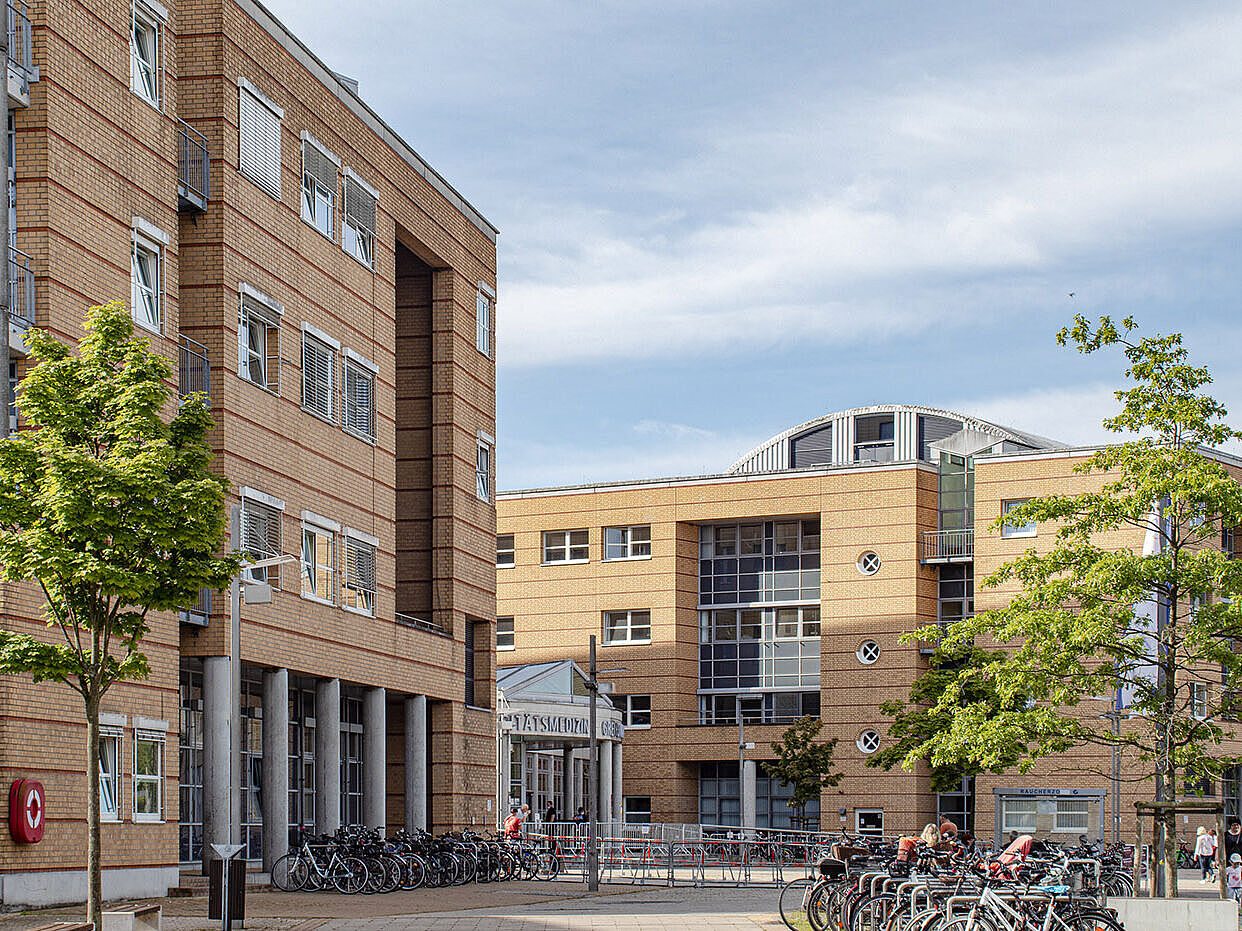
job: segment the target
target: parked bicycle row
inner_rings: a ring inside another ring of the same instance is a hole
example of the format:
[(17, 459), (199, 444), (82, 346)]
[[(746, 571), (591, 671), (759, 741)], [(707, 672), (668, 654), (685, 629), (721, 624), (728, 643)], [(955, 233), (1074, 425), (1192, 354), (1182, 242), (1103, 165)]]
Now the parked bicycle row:
[(398, 832), (385, 839), (377, 829), (344, 828), (331, 835), (304, 835), (297, 846), (273, 865), (270, 882), (280, 891), (310, 891), (333, 890), (344, 894), (381, 893), (418, 888), (507, 881), (517, 879), (552, 880), (560, 873), (561, 861), (553, 847), (530, 840), (506, 838), (501, 835), (486, 836), (464, 832), (434, 836), (426, 832)]
[(1105, 906), (1107, 897), (1132, 893), (1126, 849), (1120, 845), (1104, 848), (1088, 845), (1063, 847), (1021, 836), (998, 855), (945, 843), (937, 836), (925, 831), (923, 839), (904, 838), (896, 844), (833, 845), (838, 856), (822, 859), (814, 876), (796, 879), (782, 887), (779, 912), (790, 929), (858, 931), (1119, 931), (1123, 928), (1115, 912)]

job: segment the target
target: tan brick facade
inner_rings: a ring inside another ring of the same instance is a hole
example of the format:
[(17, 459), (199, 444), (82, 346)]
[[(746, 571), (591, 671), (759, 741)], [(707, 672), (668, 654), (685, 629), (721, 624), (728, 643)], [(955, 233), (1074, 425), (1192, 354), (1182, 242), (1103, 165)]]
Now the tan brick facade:
[[(427, 700), (429, 826), (439, 829), (487, 822), (494, 781), (494, 669), (489, 661), (475, 663), (475, 709), (464, 706), (466, 628), (474, 623), (477, 643), (494, 641), (494, 505), (476, 494), (476, 445), (496, 435), (494, 358), (476, 348), (476, 295), (496, 288), (496, 231), (263, 7), (248, 0), (189, 0), (170, 4), (160, 28), (161, 100), (153, 107), (130, 88), (130, 1), (52, 0), (33, 11), (36, 80), (29, 107), (15, 111), (17, 247), (31, 255), (37, 283), (37, 324), (73, 340), (87, 305), (130, 297), (133, 230), (162, 233), (163, 326), (151, 345), (175, 362), (183, 335), (205, 346), (210, 363), (215, 465), (232, 483), (231, 507), (246, 487), (279, 504), (279, 552), (299, 555), (305, 514), (330, 523), (336, 564), (329, 604), (302, 596), (298, 564), (283, 566), (271, 604), (241, 606), (241, 660), (250, 675), (281, 668), (302, 685), (332, 679), (353, 690), (386, 690), (387, 826), (404, 825), (404, 700), (419, 695)], [(157, 617), (145, 642), (153, 673), (147, 682), (115, 688), (104, 708), (123, 717), (121, 822), (104, 826), (105, 866), (118, 890), (130, 879), (175, 876), (179, 857), (179, 732), (185, 672), (228, 652), (229, 598), (217, 592), (207, 626), (182, 625), (175, 615)], [(48, 790), (48, 832), (42, 844), (26, 849), (0, 838), (0, 901), (19, 901), (35, 873), (81, 870), (85, 846), (84, 729), (80, 704), (69, 690), (0, 678), (0, 781), (37, 777)], [(301, 218), (303, 138), (307, 133), (339, 161), (341, 185), (348, 171), (377, 193), (372, 268), (346, 251), (342, 187), (336, 189), (331, 238)], [(239, 170), (239, 86), (253, 87), (280, 111), (280, 198)], [(135, 824), (131, 815), (133, 740), (136, 718), (166, 723), (162, 818), (159, 824)], [(279, 345), (266, 388), (242, 377), (239, 316), (244, 294), (257, 292), (279, 305)], [(204, 134), (212, 162), (206, 210), (178, 209), (178, 121)], [(334, 349), (331, 417), (318, 417), (303, 405), (303, 331), (324, 337)], [(346, 355), (374, 374), (374, 441), (341, 428)], [(362, 612), (345, 609), (345, 540), (376, 542), (374, 606)], [(0, 587), (3, 624), (40, 632), (39, 600), (28, 586)]]

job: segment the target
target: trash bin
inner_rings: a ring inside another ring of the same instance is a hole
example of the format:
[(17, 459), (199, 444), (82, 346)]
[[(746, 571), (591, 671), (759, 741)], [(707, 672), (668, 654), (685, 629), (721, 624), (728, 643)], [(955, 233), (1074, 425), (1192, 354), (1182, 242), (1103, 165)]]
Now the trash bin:
[[(246, 876), (247, 864), (245, 860), (233, 858), (227, 860), (216, 858), (208, 862), (208, 919), (221, 920), (223, 929), (229, 929), (234, 921), (243, 921), (245, 917)], [(228, 869), (227, 895), (228, 901), (228, 913), (227, 920), (223, 915), (221, 906), (224, 898), (224, 871), (226, 864)]]

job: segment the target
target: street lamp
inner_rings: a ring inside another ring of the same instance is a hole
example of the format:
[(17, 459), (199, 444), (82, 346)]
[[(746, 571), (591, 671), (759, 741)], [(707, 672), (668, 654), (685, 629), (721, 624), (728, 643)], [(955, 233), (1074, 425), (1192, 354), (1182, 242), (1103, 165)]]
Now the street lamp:
[(597, 722), (597, 697), (601, 689), (597, 679), (599, 675), (630, 671), (625, 666), (598, 671), (596, 657), (596, 635), (591, 635), (589, 639), (589, 675), (587, 686), (590, 693), (589, 724), (589, 776), (587, 870), (588, 891), (597, 892), (599, 885), (598, 843), (598, 810), (599, 788)]

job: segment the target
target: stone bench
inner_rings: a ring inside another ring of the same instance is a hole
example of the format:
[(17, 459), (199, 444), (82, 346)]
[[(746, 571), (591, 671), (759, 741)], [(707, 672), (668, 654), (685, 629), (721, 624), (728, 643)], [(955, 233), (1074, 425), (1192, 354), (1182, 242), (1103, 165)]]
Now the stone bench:
[(103, 914), (103, 931), (161, 931), (161, 906), (157, 904), (135, 904), (104, 909)]
[(31, 931), (93, 931), (93, 924), (89, 922), (67, 921), (62, 921), (41, 926)]

